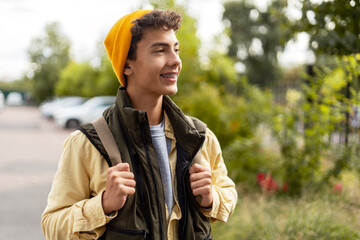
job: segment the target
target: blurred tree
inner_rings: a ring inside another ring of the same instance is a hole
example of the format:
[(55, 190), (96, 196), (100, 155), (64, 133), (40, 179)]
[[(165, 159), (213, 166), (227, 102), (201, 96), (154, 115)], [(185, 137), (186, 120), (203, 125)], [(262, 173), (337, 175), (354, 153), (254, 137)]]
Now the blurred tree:
[(99, 90), (97, 86), (97, 79), (98, 75), (97, 71), (93, 68), (89, 62), (82, 63), (70, 62), (67, 67), (63, 69), (60, 75), (60, 78), (56, 85), (55, 91), (57, 96), (72, 95), (76, 95), (86, 97), (93, 97), (100, 94)]
[(181, 53), (180, 51), (180, 56), (182, 60), (182, 72), (181, 70), (179, 89), (180, 94), (187, 94), (190, 90), (198, 87), (199, 83), (202, 79), (201, 77), (203, 73), (200, 62), (199, 55), (199, 49), (201, 45), (201, 41), (196, 35), (197, 29), (196, 24), (196, 20), (185, 13), (183, 13), (183, 17), (182, 26), (177, 35), (180, 45)]
[(212, 51), (209, 55), (209, 64), (204, 65), (205, 69), (205, 73), (204, 77), (206, 81), (216, 86), (222, 94), (231, 93), (234, 95), (239, 95), (239, 77), (238, 77), (234, 67), (234, 61), (229, 57), (223, 54), (216, 51)]
[(34, 73), (32, 79), (33, 86), (32, 87), (32, 94), (37, 103), (38, 103), (54, 95), (55, 84), (58, 82), (61, 70), (67, 65), (70, 60), (70, 42), (63, 34), (60, 29), (60, 25), (57, 23), (51, 23), (46, 25), (44, 35), (36, 38), (31, 41), (28, 51), (31, 63), (35, 66)]
[[(359, 1), (352, 0), (324, 1), (320, 2), (315, 2), (308, 0), (301, 0), (302, 6), (302, 15), (301, 20), (296, 23), (294, 28), (296, 32), (307, 32), (310, 36), (310, 47), (317, 55), (321, 54), (327, 57), (332, 56), (341, 56), (353, 54), (360, 52), (360, 5)], [(352, 76), (347, 78), (348, 79), (347, 83), (341, 91), (345, 92), (346, 98), (349, 100), (355, 96), (352, 92), (352, 87), (359, 92), (360, 78)], [(346, 136), (345, 145), (348, 145), (348, 137), (350, 130), (350, 111), (346, 109), (345, 113), (346, 117), (345, 124), (345, 128)], [(345, 71), (349, 74), (352, 72)], [(348, 101), (344, 103), (348, 105)]]
[(20, 92), (22, 95), (24, 101), (25, 99), (25, 104), (32, 104), (32, 97), (30, 93), (31, 86), (31, 82), (29, 78), (25, 75), (24, 74), (21, 78), (13, 81), (7, 82), (9, 81), (0, 81), (0, 92), (4, 93), (5, 98), (7, 97), (9, 93), (14, 92)]
[(300, 0), (302, 4), (302, 17), (300, 21), (297, 21), (295, 26), (296, 32), (307, 32), (310, 36), (310, 48), (318, 54), (320, 53), (334, 55), (346, 55), (360, 52), (360, 5), (359, 1), (351, 0), (323, 1), (321, 3), (308, 0)]
[(29, 78), (25, 75), (22, 78), (14, 81), (9, 82), (7, 81), (0, 81), (0, 90), (10, 91), (14, 91), (29, 92), (31, 88), (31, 82)]
[(270, 119), (271, 105), (271, 95), (263, 93), (260, 89), (247, 83), (244, 77), (239, 85), (240, 90), (243, 96), (239, 97), (229, 94), (222, 95), (218, 87), (210, 83), (201, 83), (199, 88), (188, 93), (186, 98), (180, 98), (178, 102), (184, 112), (190, 115), (197, 117), (207, 123), (209, 128), (215, 133), (223, 147), (227, 146), (236, 139), (241, 138), (252, 138), (256, 129), (262, 122)]
[(229, 174), (236, 183), (241, 183), (243, 187), (255, 186), (256, 174), (263, 171), (271, 171), (275, 173), (280, 169), (281, 161), (272, 154), (264, 154), (262, 147), (263, 140), (261, 136), (257, 136), (256, 132), (260, 125), (271, 121), (272, 103), (270, 94), (262, 91), (257, 87), (248, 83), (245, 77), (239, 81), (238, 85), (239, 97), (220, 90), (219, 85), (215, 84), (210, 81), (205, 82), (201, 82), (199, 88), (191, 91), (185, 96), (177, 99), (177, 103), (186, 114), (199, 118), (206, 123), (209, 129), (214, 132), (218, 139), (223, 150), (223, 155), (229, 170)]
[[(282, 155), (284, 159), (285, 178), (289, 185), (289, 193), (297, 195), (301, 194), (304, 190), (314, 186), (319, 187), (325, 182), (328, 182), (331, 177), (338, 177), (343, 170), (348, 170), (357, 165), (359, 150), (355, 151), (358, 143), (352, 144), (344, 148), (337, 144), (332, 150), (331, 137), (332, 133), (339, 134), (338, 127), (344, 124), (345, 117), (343, 113), (347, 110), (347, 105), (353, 106), (359, 104), (359, 98), (348, 99), (345, 92), (340, 91), (350, 82), (349, 78), (358, 77), (360, 74), (360, 70), (358, 62), (360, 58), (359, 54), (356, 55), (346, 56), (338, 60), (337, 67), (332, 69), (328, 68), (316, 69), (314, 76), (308, 76), (309, 79), (308, 84), (302, 84), (302, 91), (297, 91), (293, 89), (289, 89), (286, 96), (287, 100), (286, 108), (279, 109), (273, 120), (273, 127), (274, 135), (279, 143)], [(305, 129), (299, 128), (299, 123), (304, 123)]]
[(97, 56), (93, 59), (92, 64), (88, 61), (89, 62), (78, 63), (73, 61), (68, 64), (68, 66), (61, 71), (59, 82), (56, 85), (56, 94), (61, 96), (62, 95), (78, 95), (86, 97), (92, 97), (100, 95), (116, 95), (118, 89), (120, 85), (114, 72), (110, 61), (108, 57), (104, 46), (102, 41), (97, 44)]
[(266, 86), (270, 86), (280, 78), (280, 73), (277, 56), (278, 52), (282, 51), (286, 43), (291, 38), (291, 31), (288, 20), (284, 13), (284, 9), (286, 6), (286, 1), (278, 0), (273, 0), (266, 11), (262, 11), (258, 8), (250, 1), (244, 0), (239, 1), (231, 1), (224, 4), (225, 10), (223, 14), (223, 19), (230, 29), (229, 34), (231, 41), (228, 52), (229, 56), (233, 57), (235, 61), (243, 63), (246, 69), (245, 73), (248, 77), (250, 83), (258, 85), (262, 87)]
[(103, 42), (101, 40), (101, 44), (98, 45), (98, 56), (100, 60), (100, 64), (97, 68), (98, 74), (98, 86), (97, 86), (102, 95), (116, 95), (120, 84), (113, 70), (112, 65), (107, 55)]

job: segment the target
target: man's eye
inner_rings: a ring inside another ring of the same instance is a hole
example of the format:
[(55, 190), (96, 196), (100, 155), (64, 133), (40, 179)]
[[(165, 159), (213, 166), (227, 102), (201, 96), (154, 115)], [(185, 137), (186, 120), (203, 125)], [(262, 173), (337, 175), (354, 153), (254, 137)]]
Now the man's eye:
[(175, 49), (174, 51), (179, 54), (181, 51), (180, 49)]
[(158, 53), (162, 53), (166, 51), (163, 49), (159, 49), (154, 52)]

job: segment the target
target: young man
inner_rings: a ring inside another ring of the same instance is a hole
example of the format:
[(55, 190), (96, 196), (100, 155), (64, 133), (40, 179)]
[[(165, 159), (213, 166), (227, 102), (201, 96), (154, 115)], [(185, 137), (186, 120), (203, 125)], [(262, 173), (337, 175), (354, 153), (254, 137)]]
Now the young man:
[(237, 195), (234, 184), (227, 175), (219, 144), (214, 134), (200, 121), (194, 118), (186, 117), (168, 96), (177, 93), (177, 82), (181, 67), (181, 61), (179, 55), (179, 43), (175, 34), (180, 26), (181, 16), (174, 12), (154, 10), (139, 10), (123, 17), (111, 29), (105, 41), (106, 48), (116, 74), (122, 86), (118, 91), (116, 104), (105, 111), (103, 115), (121, 153), (122, 163), (112, 163), (92, 124), (84, 125), (81, 131), (75, 131), (65, 142), (64, 149), (48, 200), (48, 204), (42, 216), (42, 226), (46, 239), (192, 239), (211, 239), (210, 221), (215, 220), (226, 221), (233, 211), (237, 200)]

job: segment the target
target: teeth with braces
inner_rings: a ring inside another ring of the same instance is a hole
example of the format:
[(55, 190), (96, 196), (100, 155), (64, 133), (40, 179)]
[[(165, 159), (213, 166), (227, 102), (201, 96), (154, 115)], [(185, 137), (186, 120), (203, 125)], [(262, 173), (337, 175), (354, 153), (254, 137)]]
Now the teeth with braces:
[(162, 74), (163, 77), (169, 78), (176, 77), (176, 74)]

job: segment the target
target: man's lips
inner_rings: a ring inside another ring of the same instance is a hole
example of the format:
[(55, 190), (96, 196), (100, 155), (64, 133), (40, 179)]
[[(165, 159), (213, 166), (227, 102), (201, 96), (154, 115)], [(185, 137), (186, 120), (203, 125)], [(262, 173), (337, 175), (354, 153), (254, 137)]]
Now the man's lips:
[(164, 73), (159, 75), (163, 78), (164, 78), (169, 81), (173, 82), (177, 81), (178, 75), (178, 73), (176, 72), (172, 72), (170, 73)]
[(167, 78), (173, 78), (177, 77), (178, 74), (176, 73), (168, 73), (164, 74), (160, 74), (160, 76)]

